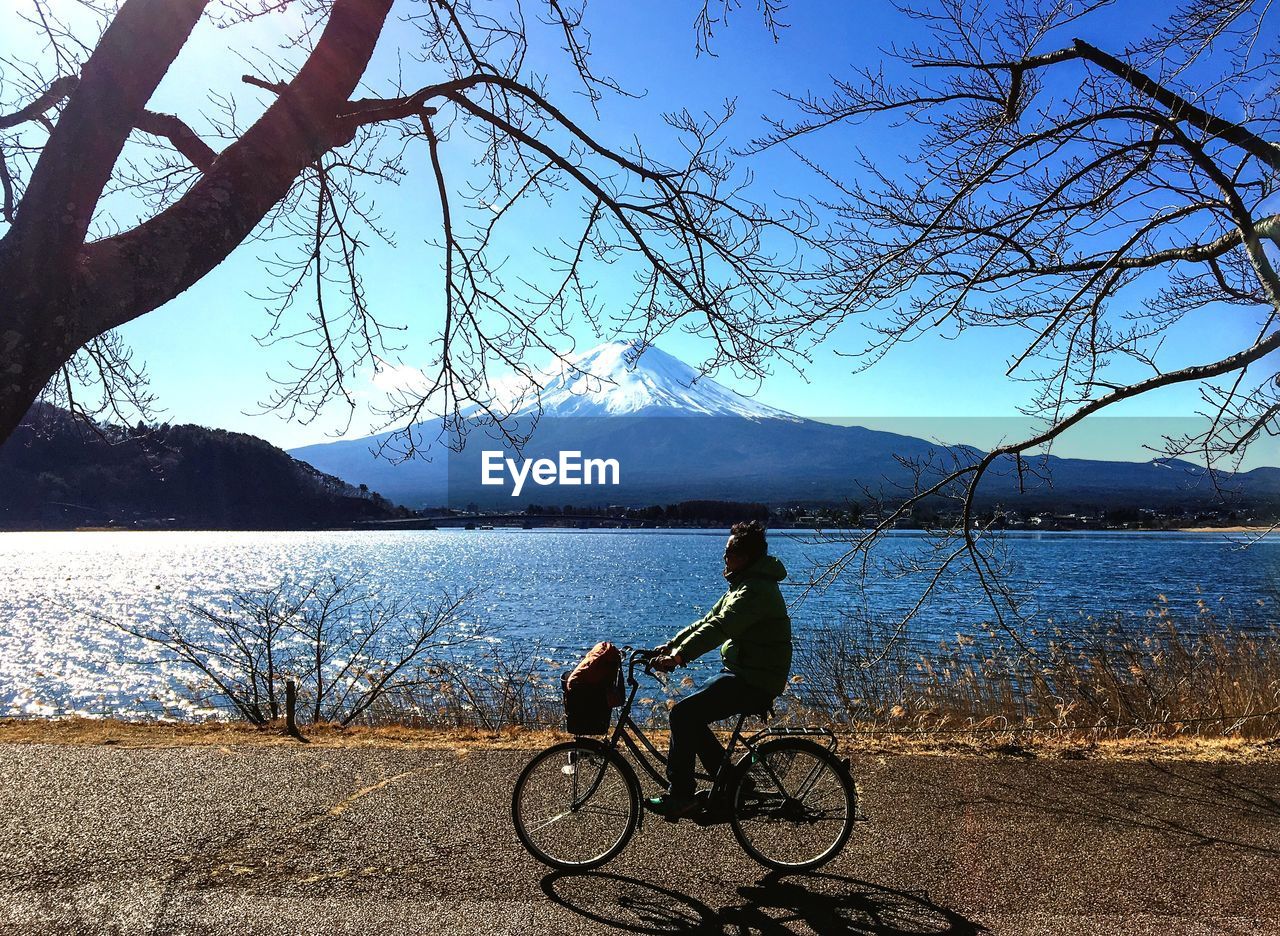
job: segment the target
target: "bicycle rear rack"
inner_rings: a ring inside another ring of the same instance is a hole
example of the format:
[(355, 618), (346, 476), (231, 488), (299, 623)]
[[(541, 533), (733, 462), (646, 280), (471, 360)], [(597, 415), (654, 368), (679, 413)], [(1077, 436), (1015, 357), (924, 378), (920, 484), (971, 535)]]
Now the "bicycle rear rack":
[(752, 740), (769, 736), (784, 737), (803, 736), (821, 740), (824, 746), (829, 750), (834, 751), (838, 743), (835, 733), (827, 728), (810, 726), (801, 728), (791, 728), (767, 727), (752, 736)]

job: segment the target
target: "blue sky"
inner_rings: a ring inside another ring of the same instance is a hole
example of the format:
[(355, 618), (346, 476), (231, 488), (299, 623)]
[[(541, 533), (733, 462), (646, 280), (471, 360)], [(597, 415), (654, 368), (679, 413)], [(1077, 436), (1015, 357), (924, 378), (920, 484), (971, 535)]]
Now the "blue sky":
[[(535, 34), (534, 69), (547, 73), (560, 105), (585, 122), (606, 143), (626, 144), (633, 133), (658, 154), (672, 143), (659, 115), (675, 108), (714, 109), (728, 97), (739, 102), (729, 141), (741, 143), (764, 130), (760, 115), (786, 113), (774, 90), (824, 90), (830, 74), (847, 75), (853, 66), (882, 60), (881, 48), (919, 38), (911, 23), (884, 1), (795, 3), (777, 44), (761, 26), (750, 2), (716, 35), (715, 56), (696, 56), (692, 24), (696, 5), (685, 0), (638, 3), (598, 0), (588, 10), (597, 69), (646, 96), (638, 100), (605, 98), (597, 124), (580, 96), (567, 94), (564, 59), (547, 35)], [(1004, 378), (1004, 364), (1019, 348), (1013, 331), (970, 330), (954, 341), (937, 336), (901, 347), (869, 370), (855, 375), (850, 361), (835, 354), (861, 347), (860, 328), (849, 324), (815, 350), (802, 375), (782, 365), (760, 386), (721, 372), (717, 379), (768, 404), (807, 416), (844, 418), (951, 441), (987, 444), (1017, 434), (1023, 421), (1016, 412), (1031, 390)], [(275, 415), (253, 415), (271, 390), (266, 375), (285, 371), (288, 347), (263, 348), (251, 337), (267, 328), (262, 303), (250, 297), (270, 282), (259, 258), (263, 246), (247, 245), (188, 293), (123, 329), (123, 335), (148, 367), (164, 418), (250, 432), (286, 447), (322, 441), (346, 421), (339, 406), (310, 426), (288, 424)], [(373, 305), (383, 318), (409, 326), (399, 364), (424, 366), (430, 355), (425, 346), (440, 325), (439, 254), (424, 242), (437, 232), (439, 210), (425, 150), (410, 150), (410, 172), (403, 184), (373, 190), (384, 224), (397, 234), (397, 247), (377, 247), (368, 253), (363, 269)], [(226, 49), (227, 43), (269, 45), (289, 21), (279, 16), (227, 31), (201, 26), (158, 93), (152, 107), (178, 113), (202, 130), (209, 90), (233, 91), (245, 115), (262, 106), (264, 98), (238, 81), (246, 66)], [(1187, 386), (1152, 395), (1064, 439), (1058, 453), (1133, 458), (1196, 408), (1196, 390)], [(1251, 324), (1208, 314), (1173, 333), (1162, 352), (1171, 363), (1209, 360), (1240, 346)], [(860, 133), (846, 130), (806, 142), (808, 151), (837, 166), (857, 147), (884, 161), (906, 148), (903, 139), (879, 126)], [(815, 187), (812, 175), (782, 151), (754, 165), (761, 193), (808, 194)], [(397, 21), (383, 34), (366, 93), (386, 92), (386, 77), (397, 70), (397, 51), (417, 46), (417, 29)], [(1127, 3), (1089, 23), (1081, 34), (1113, 47), (1141, 6)], [(695, 339), (674, 333), (658, 343), (667, 351), (695, 364), (708, 350)], [(452, 179), (460, 185), (468, 173), (469, 145), (459, 136), (445, 145)], [(32, 51), (17, 30), (0, 39), (5, 51)], [(1275, 444), (1256, 453), (1252, 463), (1280, 463)], [(617, 301), (625, 285), (601, 281), (602, 296)], [(375, 399), (378, 391), (366, 373), (358, 380), (365, 399)], [(574, 333), (581, 349), (597, 343), (585, 326)], [(364, 435), (371, 423), (358, 414), (350, 434)], [(527, 241), (533, 244), (544, 229), (531, 218)], [(393, 16), (415, 11), (415, 5), (398, 0)], [(0, 11), (9, 23), (13, 0), (0, 0)], [(114, 208), (125, 218), (131, 207), (117, 200)], [(418, 83), (406, 62), (406, 85)]]

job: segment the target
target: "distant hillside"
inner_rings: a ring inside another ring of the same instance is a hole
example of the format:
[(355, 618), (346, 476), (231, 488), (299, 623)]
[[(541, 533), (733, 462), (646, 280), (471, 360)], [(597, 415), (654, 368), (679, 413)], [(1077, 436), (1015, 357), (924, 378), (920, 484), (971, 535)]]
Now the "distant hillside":
[(380, 496), (323, 473), (254, 436), (188, 425), (128, 428), (103, 424), (96, 432), (53, 406), (37, 406), (0, 450), (0, 529), (68, 529), (87, 526), (205, 529), (300, 529), (342, 526), (358, 520), (390, 519), (407, 513)]

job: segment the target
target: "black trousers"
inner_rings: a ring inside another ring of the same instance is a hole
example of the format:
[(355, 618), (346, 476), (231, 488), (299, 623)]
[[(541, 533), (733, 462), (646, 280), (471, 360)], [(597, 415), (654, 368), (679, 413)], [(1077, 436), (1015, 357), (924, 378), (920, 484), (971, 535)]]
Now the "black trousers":
[(710, 728), (709, 723), (744, 713), (761, 711), (773, 701), (775, 695), (749, 684), (739, 676), (723, 670), (696, 692), (679, 701), (670, 711), (670, 742), (667, 767), (670, 794), (683, 797), (692, 796), (695, 791), (695, 757), (700, 758), (706, 771), (713, 774), (719, 769), (724, 756), (724, 749)]

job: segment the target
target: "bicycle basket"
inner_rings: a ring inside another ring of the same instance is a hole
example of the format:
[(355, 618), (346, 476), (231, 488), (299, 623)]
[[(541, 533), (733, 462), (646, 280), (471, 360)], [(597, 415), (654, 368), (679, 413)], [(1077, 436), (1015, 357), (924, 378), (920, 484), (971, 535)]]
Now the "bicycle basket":
[(607, 685), (581, 684), (569, 685), (569, 674), (562, 674), (563, 697), (567, 732), (576, 735), (600, 735), (608, 733), (611, 721), (612, 711), (609, 696), (611, 687)]
[(621, 654), (611, 643), (603, 642), (594, 646), (573, 671), (562, 675), (562, 683), (567, 731), (576, 735), (607, 734), (609, 729), (612, 708), (622, 703), (624, 695), (621, 668)]

